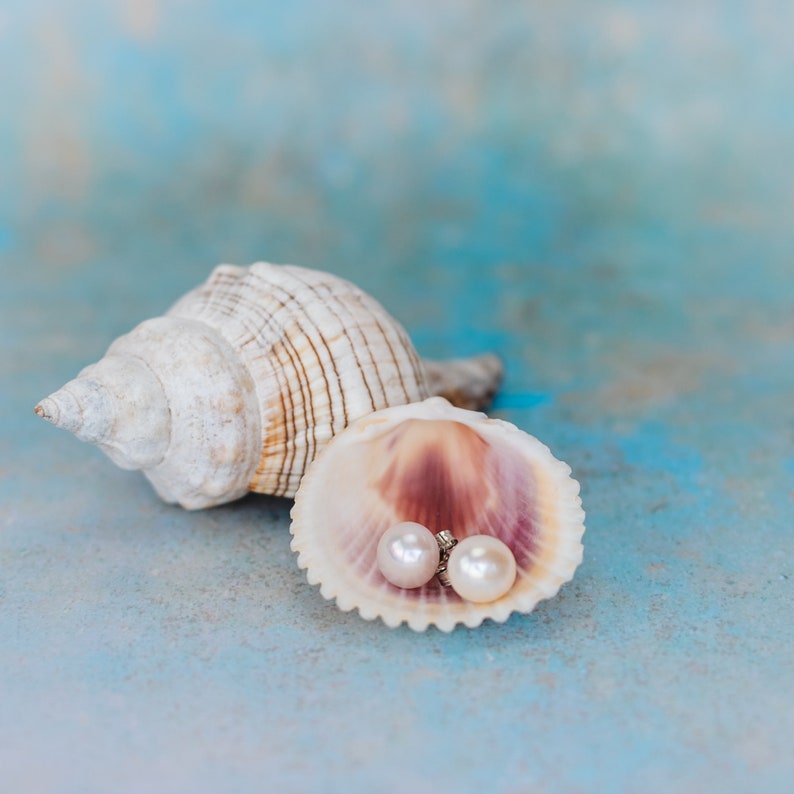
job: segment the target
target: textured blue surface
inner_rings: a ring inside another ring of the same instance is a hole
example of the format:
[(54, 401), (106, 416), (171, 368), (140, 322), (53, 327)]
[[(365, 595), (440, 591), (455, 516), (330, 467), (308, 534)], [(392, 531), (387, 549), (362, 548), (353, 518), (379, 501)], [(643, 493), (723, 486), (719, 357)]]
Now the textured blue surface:
[[(790, 792), (794, 778), (794, 449), (794, 92), (793, 7), (787, 2), (358, 3), (29, 0), (0, 7), (0, 220), (2, 389), (0, 393), (0, 786), (2, 792), (466, 791), (535, 792)], [(494, 412), (540, 437), (574, 467), (588, 513), (585, 564), (559, 597), (501, 626), (417, 635), (340, 613), (306, 583), (289, 550), (288, 503), (261, 497), (197, 514), (162, 505), (139, 475), (118, 470), (97, 451), (35, 419), (31, 408), (137, 322), (160, 312), (219, 261), (245, 263), (258, 259), (320, 267), (352, 279), (384, 301), (429, 357), (498, 350), (509, 368)]]

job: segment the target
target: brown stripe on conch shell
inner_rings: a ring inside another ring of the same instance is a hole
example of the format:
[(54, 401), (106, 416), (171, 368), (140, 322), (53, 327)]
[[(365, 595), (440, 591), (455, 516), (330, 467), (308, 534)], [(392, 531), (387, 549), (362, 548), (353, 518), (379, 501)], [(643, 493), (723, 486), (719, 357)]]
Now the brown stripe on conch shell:
[[(371, 386), (359, 355), (359, 349), (366, 350), (375, 371), (376, 381), (380, 387), (382, 405), (388, 401), (377, 359), (372, 354), (372, 348), (368, 341), (360, 322), (356, 321), (355, 326), (359, 333), (361, 343), (354, 341), (350, 333), (350, 320), (355, 313), (351, 310), (352, 305), (367, 312), (369, 320), (373, 315), (371, 307), (365, 306), (360, 294), (353, 292), (346, 294), (344, 303), (339, 298), (327, 284), (318, 285), (324, 288), (325, 295), (319, 291), (316, 284), (302, 281), (323, 303), (325, 307), (339, 323), (343, 335), (349, 345), (349, 351), (352, 355), (364, 386), (368, 395), (372, 412), (381, 406), (376, 403)], [(344, 415), (343, 425), (339, 427), (332, 425), (335, 431), (347, 425), (351, 418), (348, 412), (345, 388), (336, 365), (336, 357), (331, 356), (329, 348), (328, 352), (338, 380)], [(334, 304), (340, 305), (344, 311), (344, 316), (335, 310)]]
[[(298, 348), (288, 326), (279, 321), (278, 312), (267, 313), (260, 307), (266, 326), (276, 328), (278, 341), (272, 348), (280, 347), (288, 356), (297, 379), (300, 392), (304, 426), (314, 432), (316, 426), (311, 384), (302, 354)], [(288, 376), (285, 383), (290, 404), (290, 417), (292, 425), (291, 443), (284, 446), (274, 495), (284, 495), (292, 486), (291, 477), (297, 454), (298, 440), (302, 437), (297, 428), (294, 395)], [(308, 335), (297, 320), (296, 313), (290, 313), (290, 305), (296, 303), (296, 297), (280, 285), (271, 285), (270, 297), (289, 317), (291, 326), (298, 329), (303, 339), (308, 339)], [(301, 470), (308, 464), (308, 436), (304, 435), (304, 458)], [(286, 302), (274, 294), (276, 289), (286, 298)]]
[[(274, 437), (263, 438), (262, 447), (263, 453), (248, 486), (253, 490), (258, 490), (269, 468), (278, 473), (275, 486), (266, 485), (267, 490), (279, 496), (290, 488), (289, 468), (286, 464), (287, 452), (294, 447), (286, 440), (295, 438), (297, 431), (295, 402), (289, 376), (282, 382), (279, 374), (293, 372), (297, 376), (305, 423), (308, 419), (305, 385), (310, 398), (308, 378), (301, 378), (296, 366), (301, 358), (291, 339), (284, 333), (284, 325), (270, 309), (259, 300), (248, 298), (246, 292), (240, 288), (242, 281), (251, 284), (262, 281), (253, 269), (218, 268), (207, 282), (189, 294), (192, 305), (188, 315), (205, 322), (220, 331), (234, 347), (242, 351), (250, 345), (255, 348), (267, 339), (266, 330), (273, 330), (277, 344), (263, 347), (254, 358), (271, 352), (280, 366), (271, 368), (279, 382), (278, 394), (282, 420)], [(289, 304), (274, 297), (272, 289), (267, 289), (267, 297), (281, 309), (292, 315)], [(266, 449), (278, 451), (278, 456), (264, 453)], [(181, 305), (177, 304), (173, 310), (180, 314)], [(285, 391), (289, 406), (284, 401)], [(291, 425), (291, 435), (286, 432)], [(294, 296), (289, 296), (294, 304)]]
[[(342, 403), (343, 421), (343, 427), (349, 423), (345, 392), (337, 365), (336, 358), (332, 353), (329, 345), (323, 334), (319, 333), (321, 339), (328, 355), (328, 359), (332, 367), (338, 385)], [(350, 339), (347, 333), (346, 326), (339, 315), (332, 307), (331, 295), (329, 290), (327, 296), (321, 295), (314, 284), (300, 278), (297, 274), (293, 274), (296, 280), (312, 292), (323, 304), (339, 323), (346, 338)], [(333, 402), (329, 383), (323, 367), (322, 369), (325, 381), (331, 415), (330, 423), (332, 428), (336, 427), (333, 411)], [(358, 358), (355, 348), (351, 341), (350, 346), (358, 365)], [(375, 407), (373, 402), (373, 411)]]
[[(301, 354), (299, 358), (304, 380), (309, 391), (306, 402), (310, 416), (306, 418), (305, 426), (302, 436), (303, 444), (295, 443), (301, 440), (301, 434), (297, 435), (293, 441), (292, 450), (292, 459), (290, 465), (286, 467), (288, 480), (288, 484), (282, 494), (286, 493), (286, 489), (291, 488), (295, 470), (303, 471), (314, 456), (314, 451), (317, 445), (316, 435), (317, 425), (315, 415), (314, 394), (311, 388), (311, 383), (305, 357)], [(317, 355), (316, 348), (311, 343), (307, 334), (302, 333), (301, 339), (312, 347), (313, 352)], [(298, 464), (299, 447), (302, 447), (302, 461)], [(318, 357), (319, 369), (323, 369)], [(327, 381), (323, 378), (327, 389)]]
[[(378, 360), (372, 353), (372, 349), (364, 329), (360, 322), (356, 322), (355, 326), (358, 331), (368, 355), (369, 360), (375, 373), (375, 380), (380, 390), (380, 397), (378, 403), (376, 404), (371, 386), (367, 377), (366, 371), (362, 366), (357, 353), (356, 360), (363, 380), (365, 384), (374, 410), (381, 406), (386, 397), (386, 392), (383, 378)], [(360, 306), (362, 301), (358, 301)], [(346, 334), (350, 337), (346, 329)]]
[[(275, 329), (275, 342), (268, 348), (280, 363), (284, 363), (280, 355), (281, 351), (287, 357), (290, 367), (283, 370), (295, 372), (299, 388), (304, 425), (314, 427), (314, 412), (310, 383), (302, 357), (286, 325), (279, 321), (278, 312), (272, 312), (258, 302), (252, 301), (247, 307), (258, 316), (259, 335), (266, 329)], [(290, 487), (290, 473), (294, 462), (296, 450), (295, 441), (298, 437), (295, 400), (290, 378), (286, 377), (279, 389), (282, 405), (285, 396), (290, 405), (284, 414), (284, 420), (291, 425), (290, 443), (277, 446), (281, 462), (278, 466), (278, 474), (276, 484), (273, 490), (273, 495), (283, 495)], [(270, 437), (264, 437), (263, 442), (263, 453), (252, 481), (252, 489), (256, 490), (256, 482), (279, 456), (272, 454), (273, 445)], [(271, 291), (268, 296), (280, 309), (285, 311), (293, 324), (296, 324), (290, 312), (290, 301), (294, 303), (296, 297), (279, 286), (281, 293), (286, 295), (286, 302), (275, 295), (274, 285), (270, 285)], [(308, 424), (310, 412), (312, 417), (311, 425)]]
[[(294, 449), (294, 441), (297, 431), (296, 408), (293, 391), (290, 387), (289, 375), (282, 379), (277, 372), (279, 383), (278, 393), (280, 404), (284, 406), (282, 429), (274, 436), (270, 430), (262, 442), (262, 453), (257, 467), (256, 474), (251, 483), (252, 490), (258, 490), (257, 479), (264, 477), (269, 469), (271, 478), (275, 472), (276, 481), (273, 487), (273, 495), (281, 496), (288, 486), (288, 469), (286, 463), (287, 454)], [(287, 365), (295, 372), (293, 355), (282, 341), (271, 346), (271, 354), (282, 367), (274, 367), (274, 371), (289, 372)], [(288, 434), (284, 433), (288, 425), (292, 431)], [(288, 364), (283, 363), (282, 354), (287, 358)]]
[[(282, 379), (281, 368), (273, 367), (273, 373), (279, 382), (277, 407), (281, 409), (280, 414), (276, 410), (275, 415), (284, 417), (284, 422), (278, 423), (278, 428), (270, 431), (262, 446), (262, 450), (255, 474), (249, 484), (249, 490), (258, 491), (258, 480), (263, 478), (271, 458), (268, 447), (274, 447), (278, 449), (284, 449), (287, 443), (286, 420), (288, 413), (283, 390), (280, 385)], [(273, 415), (274, 411), (270, 410), (268, 415)], [(291, 416), (292, 407), (289, 410)], [(273, 495), (282, 495), (282, 493), (275, 494)], [(274, 349), (273, 354), (277, 355)]]
[(394, 349), (383, 326), (377, 318), (373, 317), (374, 322), (380, 333), (389, 351), (391, 358), (395, 363), (401, 388), (405, 397), (405, 401), (409, 402), (410, 400), (403, 376), (401, 368), (398, 363), (394, 353)]
[(406, 332), (402, 329), (398, 329), (398, 338), (401, 346), (406, 353), (411, 367), (414, 379), (418, 382), (422, 382), (426, 379), (423, 367), (420, 362), (418, 354), (414, 348)]

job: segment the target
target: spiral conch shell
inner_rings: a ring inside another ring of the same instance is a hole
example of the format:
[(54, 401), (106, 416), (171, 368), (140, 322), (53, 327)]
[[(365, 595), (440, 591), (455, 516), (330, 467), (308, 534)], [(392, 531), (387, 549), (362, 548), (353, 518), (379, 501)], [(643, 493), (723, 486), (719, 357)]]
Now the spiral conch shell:
[(384, 407), (421, 400), (432, 394), (445, 394), (460, 404), (473, 406), (487, 403), (501, 378), (501, 365), (493, 355), (449, 362), (422, 362), (403, 328), (372, 298), (347, 281), (326, 273), (298, 267), (257, 263), (248, 267), (218, 265), (206, 282), (185, 295), (164, 316), (147, 320), (112, 343), (105, 356), (35, 407), (37, 415), (100, 447), (119, 467), (142, 470), (162, 498), (194, 510), (230, 501), (250, 491), (292, 497), (307, 466), (333, 435), (354, 420)]
[[(582, 558), (581, 539), (585, 529), (578, 484), (571, 476), (570, 466), (554, 458), (546, 445), (507, 422), (455, 407), (440, 397), (413, 404), (387, 408), (362, 418), (336, 436), (315, 460), (302, 480), (292, 512), (292, 547), (311, 584), (320, 584), (322, 595), (346, 611), (356, 608), (365, 619), (379, 618), (392, 627), (404, 622), (418, 632), (432, 625), (449, 632), (458, 622), (474, 628), (487, 618), (501, 623), (513, 612), (530, 612), (540, 600), (554, 596), (562, 584), (571, 579)], [(514, 583), (504, 595), (486, 603), (467, 602), (435, 576), (422, 586), (406, 590), (389, 583), (378, 566), (378, 544), (385, 531), (402, 522), (417, 522), (436, 534), (448, 530), (458, 541), (477, 535), (490, 535), (505, 543), (515, 558), (517, 572)]]

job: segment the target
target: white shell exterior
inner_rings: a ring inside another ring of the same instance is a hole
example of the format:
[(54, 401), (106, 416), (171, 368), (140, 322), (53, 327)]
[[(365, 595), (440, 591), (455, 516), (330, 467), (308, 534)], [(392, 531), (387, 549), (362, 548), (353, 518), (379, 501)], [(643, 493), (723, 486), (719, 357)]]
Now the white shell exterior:
[(248, 267), (220, 265), (205, 283), (183, 296), (164, 316), (146, 321), (112, 343), (105, 356), (36, 407), (36, 414), (98, 446), (121, 467), (142, 470), (162, 498), (193, 510), (234, 500), (249, 491), (292, 497), (308, 464), (331, 437), (353, 420), (387, 406), (421, 400), (434, 392), (459, 394), (464, 401), (484, 402), (492, 396), (501, 376), (501, 364), (492, 355), (454, 362), (428, 362), (429, 375), (403, 328), (377, 301), (349, 282), (324, 272), (297, 267), (257, 263)]
[(248, 267), (218, 266), (206, 282), (183, 297), (162, 317), (148, 320), (114, 342), (100, 362), (83, 370), (77, 378), (39, 406), (59, 424), (66, 424), (68, 409), (75, 406), (68, 430), (102, 448), (121, 467), (142, 469), (162, 498), (194, 509), (234, 500), (250, 490), (277, 495), (292, 496), (309, 461), (329, 438), (353, 419), (387, 405), (421, 399), (427, 395), (423, 366), (402, 327), (373, 299), (347, 281), (319, 271), (260, 263)]
[[(455, 407), (440, 397), (413, 404), (388, 408), (364, 417), (336, 436), (310, 466), (298, 491), (292, 513), (292, 547), (310, 583), (320, 585), (322, 595), (346, 611), (356, 608), (365, 619), (381, 618), (390, 627), (404, 622), (418, 632), (432, 625), (448, 632), (460, 623), (473, 628), (487, 618), (502, 622), (513, 612), (530, 612), (540, 600), (552, 597), (571, 578), (582, 559), (582, 536), (585, 529), (578, 484), (571, 476), (570, 466), (554, 458), (547, 446), (507, 422)], [(404, 590), (389, 583), (377, 567), (378, 540), (388, 528), (402, 521), (416, 521), (436, 533), (449, 529), (458, 540), (478, 534), (492, 535), (507, 544), (517, 561), (516, 581), (507, 594), (487, 604), (464, 601), (434, 577), (427, 586)]]

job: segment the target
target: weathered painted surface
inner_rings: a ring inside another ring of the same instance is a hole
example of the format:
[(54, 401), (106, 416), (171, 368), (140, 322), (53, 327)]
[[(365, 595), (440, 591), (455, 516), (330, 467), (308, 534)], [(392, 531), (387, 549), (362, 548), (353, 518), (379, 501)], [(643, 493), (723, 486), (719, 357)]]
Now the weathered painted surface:
[[(248, 791), (497, 790), (507, 792), (789, 792), (794, 774), (794, 448), (794, 183), (793, 8), (790, 3), (399, 3), (205, 3), (36, 0), (0, 8), (0, 237), (3, 386), (0, 390), (0, 790), (9, 792)], [(449, 635), (392, 631), (339, 612), (304, 581), (289, 550), (288, 503), (260, 497), (199, 514), (160, 504), (141, 476), (117, 470), (97, 451), (35, 419), (31, 407), (138, 321), (161, 311), (219, 261), (243, 263), (262, 258), (328, 269), (360, 283), (406, 324), (424, 355), (443, 356), (498, 349), (509, 372), (494, 412), (542, 438), (579, 475), (588, 516), (585, 562), (573, 583), (532, 615)]]

